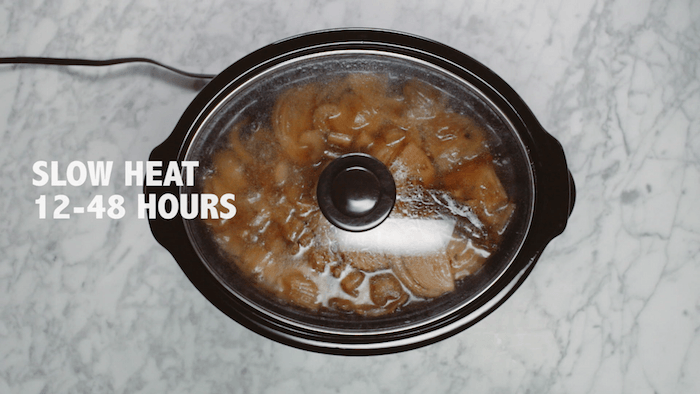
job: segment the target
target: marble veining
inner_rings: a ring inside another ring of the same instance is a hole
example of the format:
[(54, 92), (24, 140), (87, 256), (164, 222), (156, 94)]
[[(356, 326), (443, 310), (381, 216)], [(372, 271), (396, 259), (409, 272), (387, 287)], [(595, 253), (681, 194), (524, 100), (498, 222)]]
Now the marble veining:
[(127, 160), (147, 160), (149, 152), (167, 136), (201, 85), (141, 64), (100, 69), (0, 65), (0, 252), (0, 393), (151, 393), (155, 392), (326, 393), (388, 392), (591, 393), (695, 393), (700, 391), (700, 219), (695, 206), (700, 197), (700, 2), (689, 0), (622, 0), (470, 2), (366, 1), (300, 2), (203, 0), (196, 2), (153, 0), (139, 2), (66, 0), (54, 2), (38, 0), (0, 3), (0, 56), (24, 55), (93, 58), (144, 56), (195, 72), (216, 73), (253, 50), (285, 37), (318, 29), (340, 27), (379, 27), (417, 34), (457, 48), (491, 67), (523, 97), (544, 127), (562, 143), (578, 189), (577, 204), (566, 231), (552, 242), (520, 290), (495, 312), (468, 330), (434, 345), (396, 355), (350, 358), (309, 353), (272, 342), (242, 327), (211, 306), (189, 282), (171, 256), (153, 238), (146, 222), (131, 214), (117, 221), (77, 215), (67, 220), (39, 220), (35, 200), (40, 195), (64, 194), (85, 205), (96, 194), (125, 196), (125, 209), (134, 212), (138, 188), (125, 186), (118, 170), (110, 186), (32, 187), (32, 164), (38, 160), (113, 160), (117, 169)]

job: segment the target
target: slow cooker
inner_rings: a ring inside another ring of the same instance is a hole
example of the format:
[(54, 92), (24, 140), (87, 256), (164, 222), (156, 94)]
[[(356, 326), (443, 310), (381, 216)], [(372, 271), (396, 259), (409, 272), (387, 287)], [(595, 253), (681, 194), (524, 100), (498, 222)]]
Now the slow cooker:
[(263, 47), (234, 63), (209, 82), (187, 108), (171, 135), (150, 155), (150, 161), (198, 163), (193, 184), (145, 186), (145, 194), (158, 198), (167, 195), (209, 198), (203, 215), (158, 216), (149, 220), (154, 236), (173, 256), (195, 287), (217, 308), (242, 325), (270, 339), (303, 349), (331, 354), (366, 355), (404, 351), (439, 341), (471, 326), (501, 305), (528, 276), (546, 245), (564, 230), (575, 201), (575, 189), (561, 145), (543, 129), (521, 98), (500, 77), (471, 57), (437, 42), (398, 32), (364, 29), (340, 29), (303, 34)]

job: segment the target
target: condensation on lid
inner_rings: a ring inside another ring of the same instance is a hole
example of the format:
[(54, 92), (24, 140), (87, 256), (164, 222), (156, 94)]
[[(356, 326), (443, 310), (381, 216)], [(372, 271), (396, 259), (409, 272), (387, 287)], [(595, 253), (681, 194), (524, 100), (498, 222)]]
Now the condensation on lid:
[[(226, 96), (196, 132), (187, 157), (207, 164), (197, 193), (236, 193), (237, 216), (231, 221), (187, 222), (187, 229), (207, 266), (235, 293), (292, 314), (289, 305), (307, 311), (309, 320), (317, 319), (316, 312), (322, 312), (324, 326), (332, 318), (341, 328), (359, 316), (373, 317), (414, 312), (413, 302), (441, 298), (444, 309), (465, 301), (485, 289), (492, 273), (497, 276), (507, 264), (521, 241), (522, 227), (527, 226), (531, 189), (528, 167), (511, 164), (527, 162), (521, 145), (508, 120), (475, 87), (437, 67), (399, 55), (369, 51), (338, 51), (321, 56), (293, 59), (244, 84)], [(388, 167), (396, 184), (396, 203), (388, 219), (372, 230), (351, 233), (335, 227), (320, 213), (316, 199), (317, 181), (322, 170), (339, 156), (359, 152), (374, 157)], [(480, 270), (497, 251), (503, 255), (486, 270)]]

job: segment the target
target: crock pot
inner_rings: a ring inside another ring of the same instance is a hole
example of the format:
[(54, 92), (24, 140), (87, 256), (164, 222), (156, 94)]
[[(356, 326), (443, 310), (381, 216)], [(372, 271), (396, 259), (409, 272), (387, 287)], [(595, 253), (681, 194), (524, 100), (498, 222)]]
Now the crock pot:
[[(173, 256), (195, 287), (218, 309), (247, 328), (276, 341), (303, 349), (331, 354), (364, 355), (391, 353), (420, 347), (454, 335), (482, 319), (504, 302), (528, 276), (546, 245), (564, 230), (575, 201), (575, 188), (560, 144), (543, 129), (521, 98), (495, 73), (465, 54), (437, 42), (402, 33), (376, 30), (345, 29), (316, 32), (297, 36), (266, 46), (237, 61), (207, 84), (187, 108), (171, 135), (152, 152), (149, 160), (167, 162), (199, 161), (195, 185), (145, 186), (145, 194), (159, 197), (169, 193), (176, 196), (203, 193), (205, 180), (211, 175), (215, 155), (229, 144), (230, 133), (253, 133), (266, 128), (277, 97), (295, 86), (342, 78), (348, 75), (384, 75), (390, 86), (402, 86), (413, 80), (445, 95), (444, 105), (450, 113), (466, 114), (484, 130), (494, 167), (512, 204), (508, 224), (498, 235), (499, 245), (478, 270), (459, 277), (450, 290), (414, 303), (404, 302), (389, 313), (358, 313), (322, 307), (309, 309), (286, 301), (257, 286), (239, 266), (236, 253), (226, 253), (205, 219), (184, 219), (181, 214), (169, 219), (158, 216), (149, 220), (154, 236)], [(312, 198), (325, 228), (339, 236), (380, 231), (408, 231), (403, 224), (395, 225), (397, 192), (402, 186), (395, 172), (368, 153), (350, 150), (313, 163), (315, 178), (303, 181), (315, 187)], [(229, 190), (238, 209), (235, 217), (253, 218), (260, 204), (241, 205), (241, 190)], [(420, 237), (400, 250), (419, 248), (430, 239)], [(439, 222), (435, 230), (423, 228), (423, 234), (441, 232)], [(437, 222), (415, 221), (419, 227)], [(360, 201), (354, 209), (343, 204)]]

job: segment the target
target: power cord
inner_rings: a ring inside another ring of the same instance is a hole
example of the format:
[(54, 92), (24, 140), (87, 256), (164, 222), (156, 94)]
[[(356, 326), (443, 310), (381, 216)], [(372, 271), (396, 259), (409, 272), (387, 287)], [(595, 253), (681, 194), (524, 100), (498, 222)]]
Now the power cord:
[(24, 64), (47, 65), (72, 66), (108, 66), (127, 63), (148, 63), (168, 70), (186, 77), (197, 79), (213, 79), (216, 75), (208, 74), (203, 74), (187, 72), (164, 64), (154, 60), (146, 58), (135, 57), (125, 58), (119, 58), (104, 60), (93, 60), (85, 59), (63, 58), (37, 57), (22, 57), (0, 57), (0, 64)]

